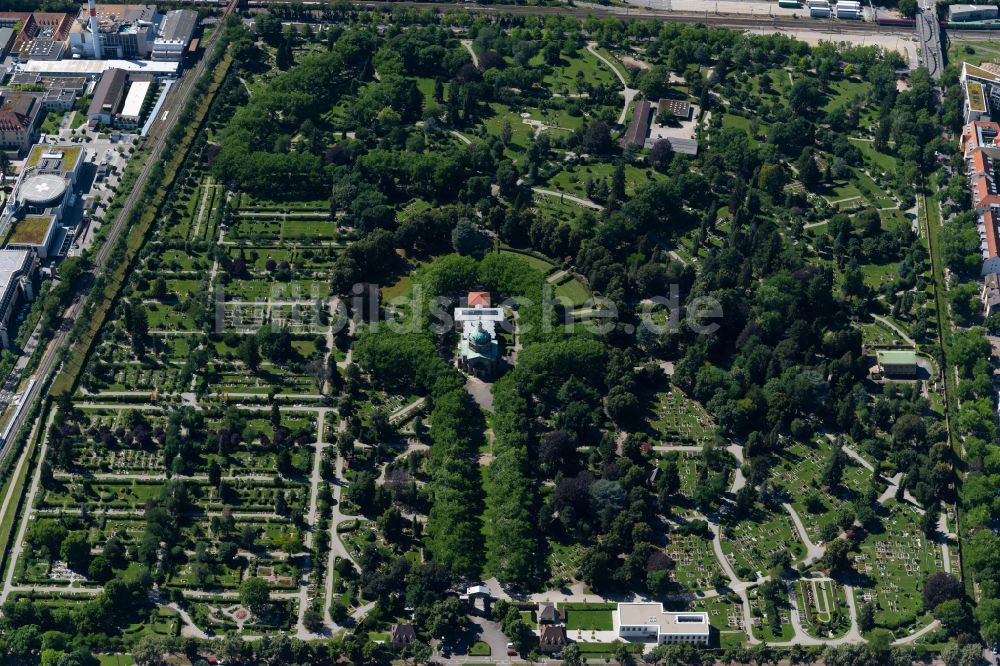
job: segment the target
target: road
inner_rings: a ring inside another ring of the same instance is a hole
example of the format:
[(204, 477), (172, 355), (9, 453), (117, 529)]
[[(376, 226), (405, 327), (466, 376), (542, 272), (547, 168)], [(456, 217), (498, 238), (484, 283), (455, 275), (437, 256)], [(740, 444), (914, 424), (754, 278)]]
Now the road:
[(932, 79), (937, 82), (942, 74), (944, 67), (940, 29), (935, 4), (932, 0), (920, 0), (920, 11), (916, 17), (917, 29), (920, 45), (920, 64), (927, 68)]
[[(179, 79), (172, 96), (163, 105), (159, 120), (154, 123), (145, 143), (149, 153), (132, 189), (128, 195), (104, 242), (93, 257), (93, 275), (95, 279), (104, 273), (108, 258), (116, 245), (134, 208), (142, 199), (144, 187), (154, 167), (159, 161), (165, 146), (164, 138), (170, 134), (181, 116), (180, 112), (187, 100), (196, 81), (200, 79), (206, 68), (208, 57), (222, 32), (218, 30), (213, 32), (205, 42), (205, 56), (190, 70)], [(0, 464), (4, 463), (12, 451), (11, 444), (47, 388), (49, 378), (67, 346), (68, 337), (73, 323), (85, 304), (86, 298), (78, 294), (64, 313), (61, 323), (43, 353), (34, 376), (36, 379), (21, 398), (25, 408), (15, 412), (8, 430), (11, 434), (0, 448)], [(223, 19), (235, 8), (236, 1), (232, 0), (224, 10)]]

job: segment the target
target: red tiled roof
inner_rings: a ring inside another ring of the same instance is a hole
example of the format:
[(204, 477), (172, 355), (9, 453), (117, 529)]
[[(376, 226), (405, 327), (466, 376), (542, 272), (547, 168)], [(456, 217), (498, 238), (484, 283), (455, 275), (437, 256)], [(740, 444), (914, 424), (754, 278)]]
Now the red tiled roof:
[(28, 118), (22, 115), (12, 111), (6, 111), (0, 110), (0, 130), (10, 131), (15, 130), (23, 130), (27, 128), (29, 124)]
[(489, 292), (469, 292), (467, 299), (467, 306), (471, 308), (479, 306), (487, 308), (491, 306), (491, 301)]
[(998, 247), (999, 245), (997, 232), (996, 217), (991, 210), (984, 211), (983, 218), (987, 247), (987, 252), (989, 257), (994, 257), (998, 256)]
[(971, 155), (972, 165), (975, 174), (983, 174), (987, 173), (987, 161), (986, 156), (981, 150), (977, 150)]
[(962, 147), (966, 154), (983, 146), (979, 144), (979, 130), (990, 132), (995, 136), (1000, 135), (1000, 124), (995, 122), (983, 121), (977, 121), (966, 124), (963, 128), (961, 143)]

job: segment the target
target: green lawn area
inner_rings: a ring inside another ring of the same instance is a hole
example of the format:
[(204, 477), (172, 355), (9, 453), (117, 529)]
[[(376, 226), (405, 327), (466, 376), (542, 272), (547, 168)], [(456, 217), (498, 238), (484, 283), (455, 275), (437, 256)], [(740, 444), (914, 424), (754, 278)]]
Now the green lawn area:
[(985, 62), (993, 62), (1000, 61), (1000, 41), (960, 41), (949, 37), (948, 62), (960, 63), (964, 61), (977, 66)]
[(525, 261), (533, 268), (546, 275), (556, 270), (556, 264), (531, 254), (523, 253), (510, 250), (501, 250), (500, 254)]
[(412, 277), (409, 275), (405, 275), (392, 285), (380, 289), (382, 299), (388, 300), (400, 297), (405, 297), (411, 294), (412, 287)]
[(805, 627), (810, 634), (819, 638), (827, 638), (843, 634), (849, 626), (849, 608), (843, 586), (828, 580), (822, 581), (803, 579), (796, 583), (796, 592), (799, 602), (799, 607), (805, 611), (806, 615)]
[[(434, 79), (426, 77), (417, 77), (416, 80), (418, 88), (424, 96), (425, 104), (433, 101), (433, 94), (435, 83)], [(443, 82), (443, 87), (445, 99), (447, 99), (449, 84), (448, 82)]]
[(879, 211), (883, 231), (895, 231), (903, 227), (912, 228), (912, 222), (903, 211), (896, 209)]
[(748, 118), (731, 114), (724, 114), (722, 120), (722, 124), (723, 128), (733, 128), (742, 129), (749, 132), (751, 122)]
[(612, 611), (616, 608), (616, 604), (584, 603), (568, 603), (559, 605), (565, 616), (565, 622), (567, 630), (595, 630), (608, 631), (613, 628), (613, 620)]
[(615, 70), (623, 75), (628, 80), (628, 74), (627, 70), (618, 57), (610, 52), (606, 49), (599, 47), (595, 47), (595, 51), (605, 57), (609, 61), (611, 62)]
[(400, 221), (404, 221), (412, 217), (417, 214), (431, 209), (433, 205), (422, 199), (414, 199), (396, 216)]
[(882, 284), (891, 282), (898, 274), (898, 262), (891, 262), (884, 264), (864, 264), (861, 267), (866, 283), (874, 289), (879, 289)]
[(135, 662), (131, 655), (123, 654), (124, 655), (109, 654), (107, 655), (98, 655), (98, 663), (102, 666), (133, 666)]
[(491, 656), (491, 649), (488, 643), (482, 641), (478, 641), (469, 648), (469, 656)]
[(854, 170), (854, 183), (863, 194), (869, 201), (873, 205), (877, 208), (888, 208), (896, 205), (895, 201), (876, 183), (867, 174), (860, 170)]
[(591, 297), (591, 293), (583, 283), (575, 277), (556, 286), (555, 291), (555, 296), (561, 299), (567, 300), (575, 307), (585, 304)]
[(39, 127), (39, 133), (44, 134), (57, 134), (60, 128), (60, 126), (66, 114), (63, 112), (53, 110), (46, 113), (42, 122)]
[(496, 103), (492, 103), (488, 106), (493, 113), (483, 120), (483, 124), (486, 128), (487, 133), (492, 136), (500, 137), (504, 119), (508, 121), (512, 129), (511, 140), (505, 150), (505, 155), (516, 162), (523, 160), (535, 129), (522, 122), (520, 114), (515, 112), (507, 105)]
[(881, 170), (887, 173), (892, 173), (896, 169), (897, 161), (895, 157), (878, 151), (873, 144), (875, 142), (861, 139), (853, 138), (849, 140), (853, 143), (852, 144), (859, 148), (866, 159), (871, 161)]
[(863, 343), (867, 345), (879, 346), (903, 344), (903, 340), (893, 331), (879, 322), (860, 324), (862, 332)]
[[(610, 643), (598, 643), (576, 642), (575, 644), (578, 646), (582, 655), (586, 659), (608, 659), (614, 657), (614, 646)], [(643, 643), (623, 643), (629, 651), (634, 654), (642, 653)]]
[[(592, 85), (620, 86), (618, 79), (608, 67), (585, 49), (581, 49), (576, 55), (569, 57), (563, 55), (558, 66), (554, 67), (551, 73), (546, 75), (543, 80), (546, 88), (551, 92), (564, 93), (576, 93), (581, 92), (581, 84), (585, 82)], [(529, 61), (529, 67), (537, 67), (544, 64), (544, 58), (540, 53)]]
[(533, 208), (542, 216), (556, 221), (562, 224), (568, 224), (575, 228), (583, 228), (585, 224), (581, 215), (581, 209), (579, 205), (570, 201), (551, 196), (538, 195), (533, 198)]
[[(557, 191), (586, 198), (587, 194), (586, 184), (588, 180), (595, 181), (602, 179), (610, 179), (615, 169), (615, 165), (605, 162), (579, 164), (565, 167), (548, 179), (546, 186)], [(627, 194), (631, 194), (647, 183), (666, 178), (651, 169), (642, 169), (628, 163), (625, 167), (625, 190)]]
[(831, 204), (837, 202), (850, 199), (860, 199), (862, 195), (861, 191), (851, 181), (834, 181), (833, 186), (822, 189), (822, 194)]
[(830, 84), (830, 90), (827, 103), (822, 108), (823, 111), (828, 112), (836, 108), (851, 104), (860, 96), (864, 95), (869, 85), (862, 82), (849, 79), (835, 81)]
[(748, 135), (750, 145), (756, 145), (760, 142), (752, 135), (751, 120), (745, 117), (727, 113), (722, 116), (722, 126), (724, 129), (733, 128), (744, 131)]

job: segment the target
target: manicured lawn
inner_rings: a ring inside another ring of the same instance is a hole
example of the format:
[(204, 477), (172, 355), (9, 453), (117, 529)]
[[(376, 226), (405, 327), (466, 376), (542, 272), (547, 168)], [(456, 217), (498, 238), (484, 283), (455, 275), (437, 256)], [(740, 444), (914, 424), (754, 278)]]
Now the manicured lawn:
[(895, 157), (881, 152), (875, 149), (874, 142), (860, 139), (851, 139), (852, 144), (859, 148), (866, 159), (870, 160), (881, 170), (887, 173), (892, 173), (896, 168), (897, 161)]
[(559, 607), (563, 610), (566, 619), (565, 623), (568, 630), (591, 630), (610, 631), (613, 627), (613, 621), (612, 610), (617, 607), (613, 604), (582, 604), (563, 604)]
[(845, 80), (835, 81), (830, 84), (830, 91), (826, 105), (821, 108), (825, 111), (828, 112), (836, 108), (845, 106), (851, 104), (860, 96), (864, 95), (869, 85), (858, 81), (846, 79)]
[(978, 41), (966, 42), (949, 39), (948, 61), (957, 63), (966, 62), (978, 66), (985, 62), (992, 62), (1000, 59), (996, 51), (1000, 51), (1000, 41)]
[(573, 306), (579, 306), (585, 304), (591, 297), (591, 293), (576, 277), (556, 286), (555, 293), (557, 297), (567, 299), (571, 302)]
[(839, 181), (835, 181), (833, 186), (825, 189), (822, 193), (830, 203), (838, 202), (849, 199), (861, 199), (861, 192), (852, 182)]
[(864, 275), (866, 284), (877, 290), (885, 283), (891, 282), (898, 274), (898, 269), (899, 265), (896, 261), (884, 264), (865, 264), (861, 266), (862, 271)]
[[(553, 175), (544, 186), (556, 191), (586, 198), (587, 194), (587, 181), (610, 180), (615, 169), (614, 165), (604, 162), (596, 162), (567, 166)], [(639, 168), (628, 163), (625, 167), (625, 190), (627, 194), (632, 194), (648, 183), (658, 180), (664, 180), (664, 176), (650, 169)]]
[(590, 229), (590, 225), (585, 223), (581, 215), (581, 207), (575, 203), (555, 197), (538, 195), (533, 199), (533, 207), (542, 217), (551, 219), (561, 224), (568, 224), (575, 228)]
[[(546, 88), (553, 92), (572, 93), (581, 92), (580, 84), (585, 82), (592, 85), (601, 85), (619, 87), (620, 83), (612, 71), (603, 63), (585, 49), (581, 49), (576, 55), (569, 57), (563, 55), (558, 66), (554, 67), (551, 73), (545, 76), (543, 80)], [(528, 64), (532, 67), (541, 66), (544, 62), (542, 55), (536, 55)]]
[[(579, 648), (582, 655), (587, 659), (606, 659), (614, 657), (614, 649), (610, 643), (595, 643), (577, 642), (576, 644)], [(629, 651), (634, 654), (638, 654), (642, 652), (643, 644), (639, 643), (623, 643)]]
[(546, 275), (555, 271), (557, 267), (554, 263), (533, 255), (509, 250), (501, 250), (500, 254), (525, 261), (533, 268)]
[(109, 655), (98, 655), (98, 661), (101, 666), (132, 666), (135, 662), (131, 655), (124, 654), (122, 655), (111, 654)]

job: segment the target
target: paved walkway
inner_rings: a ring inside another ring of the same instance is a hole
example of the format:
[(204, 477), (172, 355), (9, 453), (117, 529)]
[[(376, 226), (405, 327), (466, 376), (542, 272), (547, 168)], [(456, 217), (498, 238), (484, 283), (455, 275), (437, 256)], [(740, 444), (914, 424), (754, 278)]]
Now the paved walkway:
[[(40, 486), (42, 465), (36, 465), (31, 476), (29, 489), (23, 505), (25, 508), (20, 517), (17, 531), (10, 552), (7, 574), (4, 580), (3, 587), (0, 591), (0, 607), (4, 604), (11, 592), (15, 590), (14, 579), (18, 560), (23, 553), (26, 534)], [(42, 438), (40, 451), (37, 460), (46, 460), (48, 440), (48, 431), (53, 421), (57, 410), (53, 408), (45, 425), (45, 431)], [(34, 437), (41, 418), (38, 418), (31, 436)], [(5, 510), (11, 500), (9, 492), (4, 502)], [(24, 458), (24, 454), (18, 464), (20, 468)], [(31, 448), (26, 446), (25, 451)]]
[(587, 43), (587, 50), (609, 67), (622, 84), (623, 88), (624, 103), (617, 122), (620, 125), (624, 125), (630, 105), (639, 92), (637, 89), (630, 88), (627, 81), (624, 76), (616, 66), (604, 56), (596, 50), (598, 43), (593, 41)]
[(449, 130), (449, 132), (460, 140), (467, 145), (472, 145), (472, 140), (456, 130)]
[(553, 284), (558, 281), (565, 276), (571, 272), (567, 269), (561, 269), (552, 274), (546, 278), (546, 283)]
[[(304, 544), (310, 554), (314, 541), (314, 533), (318, 518), (318, 497), (320, 484), (323, 482), (321, 474), (321, 465), (325, 448), (329, 446), (325, 441), (324, 433), (328, 409), (319, 409), (316, 427), (316, 440), (314, 444), (313, 465), (310, 477), (310, 490), (308, 510), (305, 517), (306, 527), (304, 538)], [(296, 636), (300, 639), (305, 640), (321, 637), (307, 629), (304, 624), (304, 615), (311, 601), (310, 592), (311, 588), (310, 577), (313, 569), (311, 556), (307, 555), (304, 559), (300, 574), (299, 595), (299, 604), (296, 628)]]
[[(333, 572), (337, 557), (347, 560), (357, 567), (356, 563), (340, 539), (338, 528), (341, 523), (354, 517), (344, 515), (342, 511), (342, 492), (345, 482), (343, 476), (343, 459), (338, 454), (335, 465), (335, 479), (333, 483), (333, 503), (329, 535), (330, 547), (326, 571), (325, 589), (324, 620), (326, 625), (335, 631), (338, 626), (330, 614), (330, 608), (334, 595), (334, 579)], [(346, 420), (341, 419), (338, 428), (338, 432), (346, 431)]]
[(580, 206), (590, 208), (596, 210), (603, 210), (604, 206), (588, 199), (556, 191), (535, 187), (531, 187), (533, 192), (546, 196), (560, 198), (560, 200), (567, 200)]
[(405, 421), (416, 412), (422, 408), (426, 402), (426, 397), (421, 397), (408, 404), (400, 407), (392, 412), (388, 418), (390, 423), (397, 424)]
[(803, 563), (806, 567), (820, 560), (825, 553), (825, 548), (812, 543), (805, 528), (804, 524), (792, 505), (788, 503), (783, 503), (782, 506), (791, 517), (798, 533), (800, 539), (806, 547), (807, 551), (806, 557)]
[(872, 314), (873, 318), (874, 319), (889, 328), (908, 344), (912, 346), (916, 347), (916, 342), (904, 331), (892, 321), (884, 317)]
[(465, 48), (469, 53), (472, 59), (473, 64), (478, 70), (479, 66), (479, 60), (477, 55), (474, 49), (472, 40), (463, 39), (459, 41)]

